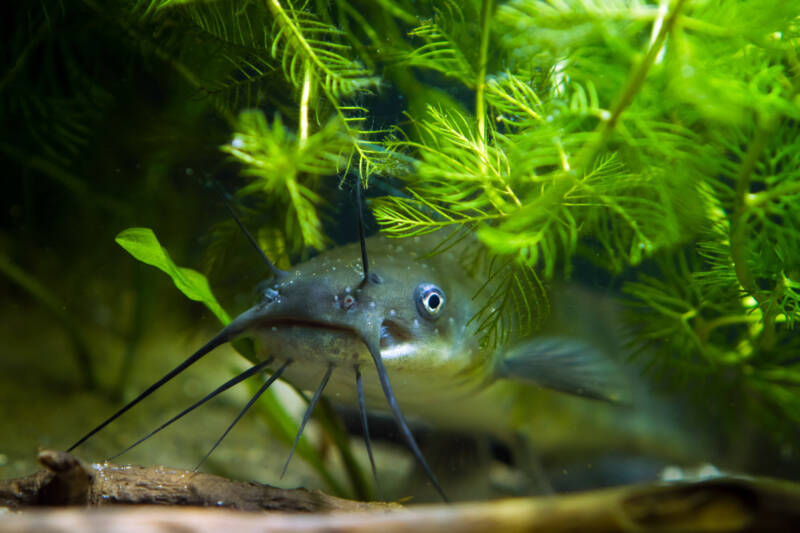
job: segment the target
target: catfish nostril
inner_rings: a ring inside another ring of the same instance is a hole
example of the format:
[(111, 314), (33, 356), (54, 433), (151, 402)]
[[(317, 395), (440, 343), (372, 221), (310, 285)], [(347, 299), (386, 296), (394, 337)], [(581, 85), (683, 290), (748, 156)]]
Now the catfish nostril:
[(345, 310), (348, 310), (354, 307), (356, 303), (356, 300), (352, 295), (348, 294), (341, 299), (341, 308)]
[(259, 283), (255, 288), (254, 299), (256, 304), (264, 305), (268, 305), (280, 299), (280, 295), (275, 285), (268, 280), (266, 280)]
[(271, 303), (275, 301), (279, 298), (279, 294), (277, 290), (270, 288), (266, 288), (263, 292), (263, 300), (267, 303)]

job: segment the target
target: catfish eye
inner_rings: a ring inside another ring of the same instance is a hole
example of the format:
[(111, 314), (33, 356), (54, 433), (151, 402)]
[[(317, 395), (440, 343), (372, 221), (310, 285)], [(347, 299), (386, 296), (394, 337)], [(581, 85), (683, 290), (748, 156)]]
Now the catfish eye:
[(442, 290), (435, 285), (428, 283), (423, 283), (418, 285), (415, 291), (415, 299), (417, 308), (419, 312), (423, 317), (431, 320), (436, 319), (440, 315), (445, 303), (445, 296)]

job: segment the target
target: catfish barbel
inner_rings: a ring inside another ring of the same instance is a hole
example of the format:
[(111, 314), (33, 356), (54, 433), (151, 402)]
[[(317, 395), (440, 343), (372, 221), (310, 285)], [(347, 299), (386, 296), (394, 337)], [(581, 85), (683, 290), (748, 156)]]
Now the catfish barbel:
[[(606, 409), (625, 409), (610, 403), (631, 401), (624, 370), (604, 350), (570, 331), (570, 321), (599, 303), (579, 294), (565, 307), (556, 306), (554, 316), (536, 336), (524, 337), (512, 331), (504, 345), (482, 347), (475, 315), (485, 303), (486, 268), (465, 269), (462, 243), (441, 254), (423, 256), (442, 240), (438, 235), (391, 240), (379, 235), (359, 242), (334, 248), (284, 272), (269, 264), (273, 274), (256, 305), (240, 314), (206, 344), (73, 445), (72, 450), (218, 346), (245, 335), (254, 339), (258, 358), (255, 364), (136, 443), (131, 448), (220, 392), (257, 373), (270, 369), (273, 373), (222, 436), (226, 435), (243, 413), (275, 379), (283, 378), (301, 390), (315, 390), (297, 433), (298, 440), (322, 392), (335, 402), (359, 407), (368, 451), (372, 460), (365, 408), (385, 410), (387, 405), (407, 443), (439, 494), (446, 497), (409, 429), (406, 416), (423, 419), (439, 426), (507, 436), (522, 424), (531, 427), (534, 441), (545, 427), (563, 417), (557, 393), (541, 394), (533, 385), (600, 400), (573, 428), (555, 438), (591, 443)], [(625, 416), (626, 431), (607, 431), (613, 448), (621, 449), (642, 438), (633, 428), (636, 415)], [(613, 337), (611, 330), (596, 324), (602, 335)], [(539, 401), (533, 410), (523, 407)]]

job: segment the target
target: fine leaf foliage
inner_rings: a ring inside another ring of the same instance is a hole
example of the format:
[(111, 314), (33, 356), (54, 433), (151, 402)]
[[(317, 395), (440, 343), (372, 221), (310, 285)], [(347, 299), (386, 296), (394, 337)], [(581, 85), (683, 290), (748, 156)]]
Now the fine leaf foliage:
[(277, 206), (286, 206), (287, 234), (291, 238), (296, 232), (305, 245), (322, 249), (325, 240), (315, 206), (322, 201), (315, 191), (315, 182), (321, 176), (336, 174), (342, 154), (351, 146), (339, 121), (333, 120), (324, 128), (305, 139), (299, 138), (284, 126), (278, 115), (270, 125), (260, 111), (247, 111), (240, 116), (238, 128), (232, 141), (222, 149), (246, 165), (242, 174), (253, 181), (239, 191), (241, 195), (257, 194), (270, 199), (270, 203)]
[(349, 58), (350, 46), (342, 41), (342, 32), (334, 26), (321, 20), (311, 12), (291, 7), (285, 9), (276, 1), (271, 1), (270, 7), (274, 15), (271, 44), (270, 48), (272, 56), (279, 59), (285, 76), (298, 90), (305, 84), (306, 72), (310, 70), (315, 81), (321, 90), (333, 104), (337, 104), (344, 98), (376, 85), (377, 80), (359, 61)]
[(350, 137), (350, 148), (345, 159), (344, 172), (349, 172), (355, 158), (359, 173), (365, 180), (380, 163), (382, 151), (373, 149), (367, 140), (379, 132), (364, 127), (368, 110), (347, 100), (376, 86), (380, 80), (358, 61), (349, 57), (353, 47), (343, 39), (341, 30), (300, 6), (293, 6), (290, 1), (285, 8), (278, 0), (269, 0), (268, 5), (273, 17), (271, 54), (279, 57), (285, 77), (302, 93), (301, 97), (318, 115), (321, 110), (316, 102), (326, 102), (331, 106)]
[(535, 269), (523, 262), (494, 255), (485, 271), (486, 281), (473, 297), (485, 303), (470, 320), (477, 322), (477, 332), (481, 337), (482, 347), (496, 348), (507, 343), (512, 333), (524, 337), (533, 333), (542, 320), (547, 317), (549, 310), (549, 302), (545, 287)]
[(433, 18), (422, 21), (419, 25), (407, 33), (411, 40), (423, 43), (404, 54), (399, 54), (399, 62), (403, 65), (433, 70), (445, 76), (454, 78), (469, 87), (474, 87), (476, 80), (476, 72), (475, 67), (464, 52), (455, 34), (467, 31), (467, 24), (463, 13), (459, 7), (451, 2), (445, 2), (443, 8), (435, 8), (435, 14)]
[[(486, 73), (484, 92), (475, 92), (475, 115), (454, 107), (432, 107), (387, 144), (396, 153), (414, 160), (405, 176), (411, 196), (380, 199), (376, 204), (377, 221), (392, 235), (412, 235), (466, 224), (495, 257), (533, 267), (546, 279), (570, 268), (569, 258), (578, 253), (615, 273), (646, 266), (626, 288), (639, 312), (632, 315), (640, 343), (650, 344), (665, 375), (714, 374), (733, 367), (742, 378), (731, 387), (751, 387), (758, 399), (751, 406), (759, 417), (774, 407), (790, 416), (797, 394), (790, 348), (797, 310), (798, 282), (797, 138), (798, 2), (780, 3), (763, 8), (757, 1), (723, 5), (716, 2), (547, 2), (516, 0), (498, 6), (491, 26), (506, 63)], [(408, 57), (474, 89), (474, 78), (462, 74), (460, 46), (430, 23), (417, 31), (427, 40)], [(502, 319), (481, 325), (492, 339), (503, 337)], [(504, 273), (498, 286), (512, 287), (513, 274)], [(787, 367), (774, 368), (775, 361), (786, 361)]]

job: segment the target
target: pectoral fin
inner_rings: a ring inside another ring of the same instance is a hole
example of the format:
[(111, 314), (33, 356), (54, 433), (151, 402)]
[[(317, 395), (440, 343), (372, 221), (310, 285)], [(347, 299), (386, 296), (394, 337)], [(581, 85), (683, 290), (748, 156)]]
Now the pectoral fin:
[(543, 387), (583, 397), (617, 403), (631, 403), (631, 394), (630, 385), (621, 367), (600, 350), (586, 342), (562, 337), (541, 337), (515, 346), (508, 350), (498, 365), (497, 370), (498, 377), (534, 384)]

